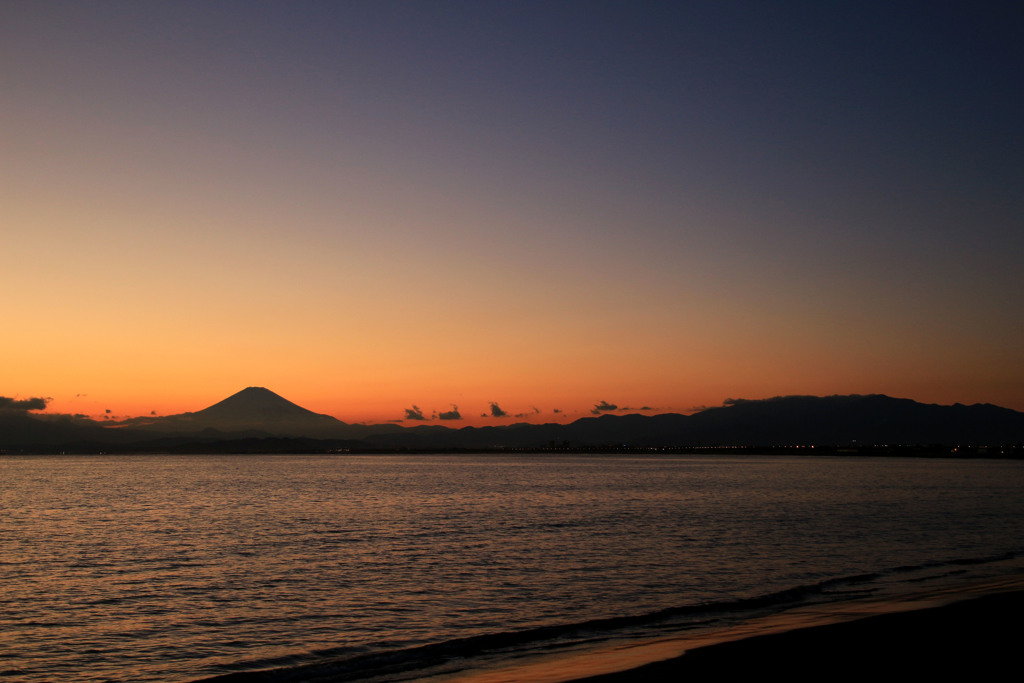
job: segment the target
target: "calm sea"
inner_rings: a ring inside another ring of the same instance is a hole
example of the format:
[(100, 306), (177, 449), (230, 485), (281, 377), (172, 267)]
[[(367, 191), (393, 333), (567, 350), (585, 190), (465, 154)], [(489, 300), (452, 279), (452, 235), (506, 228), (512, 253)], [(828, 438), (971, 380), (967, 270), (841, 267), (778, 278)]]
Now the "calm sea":
[(0, 457), (0, 677), (21, 681), (189, 681), (225, 675), (231, 680), (300, 680), (325, 674), (348, 680), (372, 673), (411, 677), (432, 667), (454, 670), (501, 658), (586, 643), (694, 628), (795, 605), (904, 591), (909, 587), (1020, 569), (1024, 551), (1024, 462), (835, 458), (739, 457), (481, 456), (260, 456)]

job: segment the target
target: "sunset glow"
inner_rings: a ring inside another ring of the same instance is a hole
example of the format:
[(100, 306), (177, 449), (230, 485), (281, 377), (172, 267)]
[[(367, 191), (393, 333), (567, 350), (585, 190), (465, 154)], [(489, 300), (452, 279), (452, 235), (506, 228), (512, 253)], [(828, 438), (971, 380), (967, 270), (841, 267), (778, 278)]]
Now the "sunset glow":
[(415, 405), (428, 420), (458, 409), (449, 426), (570, 421), (609, 404), (618, 412), (688, 412), (735, 397), (880, 393), (934, 403), (992, 403), (1024, 411), (1024, 228), (1024, 150), (1019, 37), (994, 10), (967, 18), (937, 9), (919, 17), (902, 4), (875, 26), (872, 4), (793, 10), (754, 2), (735, 13), (709, 6), (552, 3), (103, 3), (23, 2), (0, 9), (0, 150), (0, 262), (8, 287), (0, 305), (0, 396), (52, 398), (47, 411), (116, 418), (197, 411), (247, 386), (264, 386), (310, 409), (349, 422), (402, 421)]

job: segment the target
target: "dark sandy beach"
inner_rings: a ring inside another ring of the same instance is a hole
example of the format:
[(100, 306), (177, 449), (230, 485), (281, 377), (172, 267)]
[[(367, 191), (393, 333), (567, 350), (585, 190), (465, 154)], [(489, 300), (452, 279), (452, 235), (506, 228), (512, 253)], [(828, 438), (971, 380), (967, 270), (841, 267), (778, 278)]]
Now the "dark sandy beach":
[(853, 621), (769, 634), (697, 648), (673, 659), (649, 664), (621, 672), (576, 679), (576, 683), (623, 683), (698, 680), (780, 674), (790, 680), (865, 677), (883, 675), (908, 679), (966, 677), (991, 681), (1006, 676), (1019, 667), (1021, 652), (1021, 615), (1024, 608), (1024, 590), (982, 596), (939, 607), (867, 617)]
[(686, 634), (657, 641), (613, 645), (603, 649), (555, 656), (521, 664), (441, 678), (458, 683), (656, 683), (687, 681), (754, 679), (771, 675), (802, 681), (884, 676), (919, 680), (926, 677), (998, 680), (1019, 667), (1024, 606), (1024, 576), (1008, 576), (979, 583), (967, 584), (888, 599), (825, 604), (772, 615), (711, 632)]

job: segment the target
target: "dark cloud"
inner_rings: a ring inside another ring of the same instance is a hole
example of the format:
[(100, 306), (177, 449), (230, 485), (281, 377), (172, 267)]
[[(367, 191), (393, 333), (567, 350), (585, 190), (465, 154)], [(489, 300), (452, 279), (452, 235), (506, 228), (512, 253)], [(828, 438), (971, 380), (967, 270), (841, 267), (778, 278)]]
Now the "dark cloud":
[(496, 402), (490, 402), (490, 416), (498, 418), (507, 417), (508, 414), (503, 410), (502, 410)]
[(443, 420), (458, 420), (462, 419), (458, 409), (458, 406), (454, 404), (451, 404), (452, 409), (449, 411), (442, 412), (438, 414), (438, 419)]
[(592, 414), (597, 415), (601, 414), (603, 412), (607, 412), (614, 411), (618, 410), (618, 406), (614, 404), (611, 404), (603, 400), (596, 404), (591, 411)]
[(48, 402), (53, 399), (38, 397), (30, 398), (21, 400), (7, 397), (0, 396), (0, 410), (15, 411), (21, 411), (44, 410)]
[(426, 418), (423, 414), (422, 410), (418, 406), (414, 405), (411, 407), (413, 408), (405, 409), (405, 419), (409, 420), (422, 421), (426, 420)]
[(531, 410), (527, 412), (520, 413), (515, 415), (516, 418), (528, 418), (540, 414), (541, 411), (535, 406), (531, 406)]
[(561, 414), (563, 412), (561, 409), (557, 409), (557, 408), (553, 410), (553, 413), (557, 414)]

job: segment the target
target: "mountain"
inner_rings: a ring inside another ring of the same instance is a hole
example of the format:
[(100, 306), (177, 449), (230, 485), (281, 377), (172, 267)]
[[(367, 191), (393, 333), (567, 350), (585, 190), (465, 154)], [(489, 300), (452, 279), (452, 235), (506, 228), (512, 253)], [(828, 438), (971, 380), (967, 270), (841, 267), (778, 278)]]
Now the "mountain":
[(941, 406), (881, 395), (821, 396), (787, 396), (753, 401), (741, 400), (724, 407), (706, 410), (693, 415), (687, 429), (690, 438), (732, 445), (799, 444), (879, 445), (892, 444), (995, 444), (1016, 443), (1024, 440), (1024, 413), (986, 404)]
[(349, 425), (329, 415), (315, 413), (298, 405), (263, 387), (248, 387), (217, 403), (196, 412), (153, 418), (140, 418), (119, 423), (124, 426), (134, 429), (172, 434), (195, 433), (213, 430), (234, 435), (263, 435), (326, 438), (348, 438), (366, 433), (360, 426)]
[(1024, 443), (1024, 413), (987, 404), (940, 406), (880, 395), (828, 396), (789, 396), (758, 400), (738, 400), (690, 415), (602, 415), (564, 424), (519, 424), (455, 429), (436, 424), (402, 427), (393, 424), (353, 425), (307, 410), (262, 387), (249, 387), (198, 412), (104, 423), (70, 416), (0, 411), (0, 451), (67, 447), (81, 453), (99, 450), (162, 452), (226, 452), (234, 449), (250, 452), (333, 449), (372, 450), (404, 449), (419, 450), (520, 448), (535, 449), (566, 445), (592, 449), (628, 447), (649, 448), (716, 446), (766, 447), (808, 445), (840, 447), (886, 445), (1000, 445)]
[(603, 416), (581, 419), (569, 424), (517, 425), (423, 432), (416, 428), (399, 433), (371, 435), (364, 440), (379, 447), (406, 448), (482, 448), (505, 447), (534, 448), (568, 442), (571, 446), (592, 448), (607, 447), (780, 446), (811, 445), (843, 446), (957, 444), (987, 445), (1024, 443), (1024, 413), (987, 404), (940, 406), (880, 395), (821, 396), (790, 396), (759, 400), (737, 400), (724, 407), (707, 409), (689, 416), (680, 414)]
[(186, 414), (188, 422), (206, 428), (235, 432), (251, 430), (279, 435), (312, 436), (335, 434), (347, 424), (333, 417), (308, 410), (263, 387), (249, 387), (213, 405), (194, 413)]
[(90, 420), (75, 419), (70, 416), (43, 416), (17, 411), (0, 411), (0, 449), (40, 446), (57, 446), (61, 444), (104, 439), (110, 434), (99, 424)]

